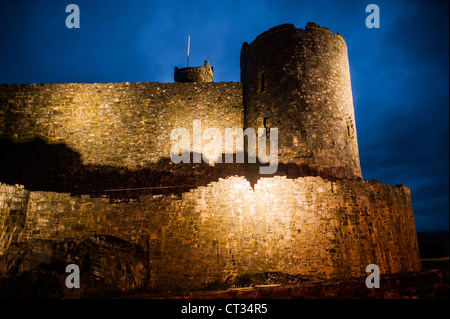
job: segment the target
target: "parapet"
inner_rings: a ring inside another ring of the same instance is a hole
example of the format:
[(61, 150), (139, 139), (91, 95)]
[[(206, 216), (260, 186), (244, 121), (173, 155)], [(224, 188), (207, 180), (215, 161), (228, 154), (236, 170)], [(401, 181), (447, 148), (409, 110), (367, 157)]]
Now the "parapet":
[[(294, 24), (289, 23), (283, 24), (273, 27), (262, 33), (255, 38), (255, 40), (259, 40), (264, 38), (269, 35), (282, 31), (287, 31), (289, 30), (293, 32), (302, 32), (306, 30), (320, 30), (330, 34), (335, 35), (343, 39), (342, 35), (338, 33), (334, 33), (328, 28), (312, 22), (308, 22), (306, 25), (305, 29), (297, 28), (296, 28)], [(244, 42), (244, 48), (248, 47), (248, 42)]]
[(175, 67), (174, 78), (175, 82), (213, 82), (213, 67), (211, 67), (208, 61), (205, 61), (204, 66), (194, 67), (179, 68)]

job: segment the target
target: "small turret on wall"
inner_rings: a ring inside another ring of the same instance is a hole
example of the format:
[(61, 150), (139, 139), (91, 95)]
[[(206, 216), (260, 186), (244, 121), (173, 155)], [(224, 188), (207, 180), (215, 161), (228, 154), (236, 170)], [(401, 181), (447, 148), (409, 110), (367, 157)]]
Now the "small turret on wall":
[(204, 66), (194, 67), (179, 68), (175, 67), (174, 78), (175, 82), (213, 82), (213, 67), (211, 67), (208, 61), (205, 61)]

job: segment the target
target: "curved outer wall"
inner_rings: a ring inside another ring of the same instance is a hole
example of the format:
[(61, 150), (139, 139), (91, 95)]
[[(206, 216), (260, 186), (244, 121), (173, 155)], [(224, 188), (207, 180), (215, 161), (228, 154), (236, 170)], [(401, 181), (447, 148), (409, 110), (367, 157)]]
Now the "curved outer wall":
[[(369, 263), (378, 265), (382, 274), (416, 271), (421, 269), (410, 190), (402, 185), (390, 186), (374, 181), (353, 181), (343, 180), (331, 182), (318, 177), (289, 178), (278, 176), (260, 179), (253, 190), (245, 177), (229, 177), (185, 193), (179, 199), (168, 196), (141, 196), (138, 202), (111, 204), (107, 198), (72, 197), (68, 194), (44, 192), (32, 192), (0, 184), (0, 226), (14, 226), (14, 230), (0, 237), (0, 254), (10, 240), (28, 242), (34, 259), (27, 260), (22, 270), (29, 270), (30, 261), (37, 266), (52, 256), (52, 249), (45, 254), (38, 242), (48, 241), (52, 244), (69, 240), (80, 242), (96, 234), (111, 235), (138, 245), (148, 252), (151, 286), (158, 289), (201, 289), (214, 282), (220, 283), (230, 276), (271, 272), (278, 272), (302, 276), (306, 278), (340, 278), (366, 276), (365, 268)], [(3, 275), (5, 259), (0, 258), (0, 279)]]
[(278, 128), (279, 140), (279, 163), (296, 163), (300, 167), (307, 168), (308, 175), (318, 175), (331, 179), (362, 179), (357, 141), (347, 49), (345, 42), (339, 34), (333, 34), (327, 29), (309, 22), (305, 30), (299, 29), (289, 24), (272, 28), (259, 36), (249, 45), (244, 42), (241, 52), (241, 79), (243, 83), (244, 115), (245, 127), (257, 127)]

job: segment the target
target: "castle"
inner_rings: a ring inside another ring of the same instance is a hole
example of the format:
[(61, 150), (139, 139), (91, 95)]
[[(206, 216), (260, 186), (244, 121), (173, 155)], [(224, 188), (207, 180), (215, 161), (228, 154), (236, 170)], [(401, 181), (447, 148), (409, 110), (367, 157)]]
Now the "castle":
[[(287, 23), (260, 34), (251, 44), (243, 43), (241, 51), (241, 82), (212, 82), (213, 70), (207, 61), (203, 67), (174, 69), (175, 83), (128, 83), (0, 85), (1, 182), (0, 191), (0, 275), (11, 280), (42, 265), (80, 264), (86, 275), (122, 291), (143, 287), (165, 290), (188, 290), (204, 288), (237, 275), (276, 272), (321, 279), (364, 276), (367, 264), (377, 264), (382, 274), (421, 270), (410, 192), (405, 185), (389, 186), (376, 181), (363, 181), (359, 158), (347, 49), (342, 36), (314, 23), (308, 23), (304, 30)], [(278, 171), (270, 176), (259, 175), (249, 163), (218, 164), (213, 167), (205, 164), (175, 164), (170, 161), (171, 129), (182, 127), (192, 131), (194, 120), (201, 120), (203, 130), (210, 128), (265, 128), (268, 136), (271, 128), (278, 128)]]

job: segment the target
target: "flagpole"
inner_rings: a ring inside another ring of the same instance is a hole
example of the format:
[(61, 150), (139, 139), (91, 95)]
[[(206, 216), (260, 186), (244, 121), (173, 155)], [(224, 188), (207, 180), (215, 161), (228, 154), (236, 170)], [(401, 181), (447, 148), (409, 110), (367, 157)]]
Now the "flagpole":
[(189, 58), (190, 44), (190, 34), (188, 37), (188, 42), (187, 57), (187, 68), (189, 65)]

